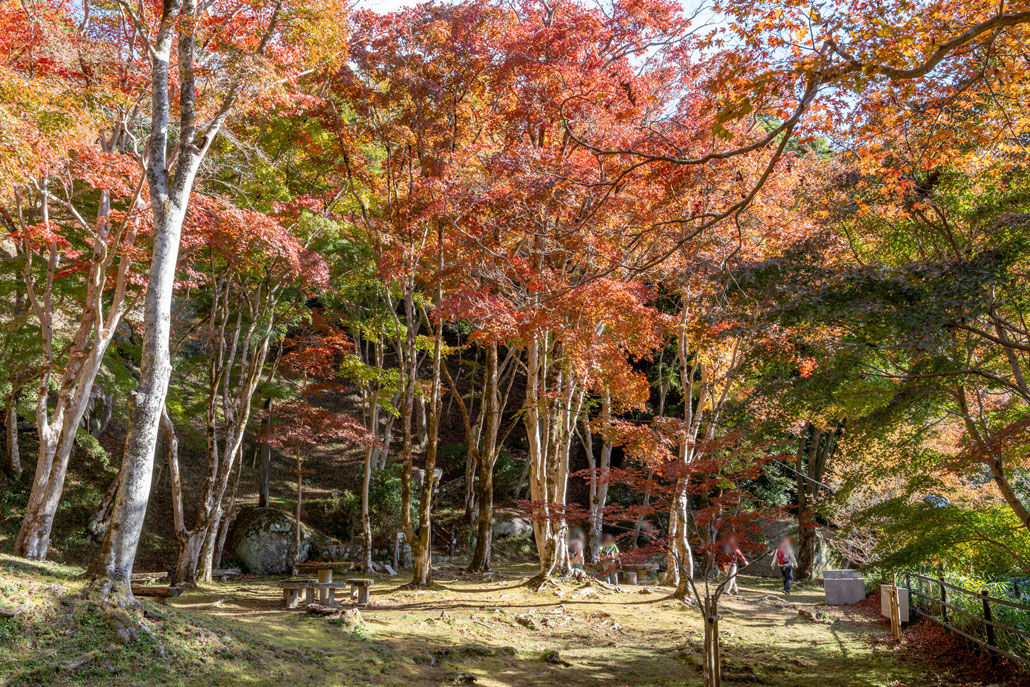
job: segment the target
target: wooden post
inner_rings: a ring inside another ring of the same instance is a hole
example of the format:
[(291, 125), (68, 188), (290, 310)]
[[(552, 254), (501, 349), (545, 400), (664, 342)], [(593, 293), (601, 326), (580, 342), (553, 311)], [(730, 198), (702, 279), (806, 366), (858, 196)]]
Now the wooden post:
[(946, 624), (948, 621), (947, 594), (946, 587), (944, 581), (943, 566), (939, 570), (939, 583), (940, 589), (941, 611), (942, 619)]
[[(993, 623), (993, 613), (988, 595), (990, 590), (984, 588), (980, 593), (982, 601), (984, 624), (985, 622), (986, 639), (987, 645), (993, 649), (997, 647), (996, 640), (995, 631)], [(997, 656), (995, 652), (990, 651), (992, 660), (996, 660)]]
[(891, 630), (896, 641), (901, 641), (900, 610), (896, 573), (893, 577), (892, 582), (888, 589), (890, 604), (890, 612)]
[(393, 563), (393, 568), (396, 572), (400, 570), (399, 562), (400, 546), (403, 536), (402, 532), (398, 531), (394, 540)]

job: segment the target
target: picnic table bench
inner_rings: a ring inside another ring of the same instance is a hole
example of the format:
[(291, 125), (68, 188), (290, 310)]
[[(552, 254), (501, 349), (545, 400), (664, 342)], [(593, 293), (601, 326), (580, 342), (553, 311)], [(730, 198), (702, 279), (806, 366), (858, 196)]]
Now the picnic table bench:
[[(339, 572), (343, 573), (348, 572), (352, 569), (353, 564), (349, 562), (308, 562), (306, 563), (298, 563), (293, 566), (299, 572), (315, 572), (318, 584), (329, 584), (333, 583), (333, 572)], [(325, 602), (329, 600), (329, 587), (319, 588), (319, 601)]]
[(217, 569), (212, 571), (212, 578), (218, 580), (223, 581), (228, 578), (240, 576), (242, 572), (240, 568), (227, 568), (223, 569)]
[(627, 584), (636, 584), (640, 581), (646, 580), (658, 571), (659, 565), (655, 563), (640, 562), (642, 563), (621, 563), (621, 570), (625, 575)]
[(133, 596), (152, 597), (157, 598), (161, 604), (167, 604), (167, 599), (171, 597), (177, 597), (183, 593), (183, 587), (164, 587), (152, 586), (132, 585), (131, 587)]
[(336, 602), (336, 590), (340, 589), (349, 588), (352, 597), (357, 596), (357, 604), (362, 605), (367, 605), (369, 601), (369, 589), (374, 581), (370, 579), (358, 578), (351, 578), (341, 583), (329, 582), (321, 582), (311, 579), (281, 581), (278, 586), (283, 589), (283, 597), (284, 605), (288, 608), (297, 608), (303, 599), (305, 605), (316, 602), (315, 596), (317, 591), (319, 602), (333, 607)]

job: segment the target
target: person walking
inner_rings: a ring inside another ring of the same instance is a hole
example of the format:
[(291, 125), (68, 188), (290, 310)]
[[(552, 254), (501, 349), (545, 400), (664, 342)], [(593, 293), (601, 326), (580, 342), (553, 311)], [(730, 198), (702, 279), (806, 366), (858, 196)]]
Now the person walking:
[(741, 551), (737, 540), (735, 536), (731, 534), (722, 544), (723, 559), (727, 560), (725, 571), (728, 577), (727, 593), (731, 595), (739, 595), (740, 591), (737, 582), (738, 562), (746, 566), (749, 564), (745, 556)]
[(575, 570), (583, 571), (585, 567), (585, 556), (584, 558), (585, 547), (584, 536), (581, 530), (575, 530), (569, 536), (567, 545), (568, 547), (571, 567)]
[(793, 581), (793, 571), (797, 564), (796, 558), (789, 537), (783, 537), (780, 542), (772, 558), (772, 571), (779, 567), (783, 580), (783, 594), (790, 595), (791, 588)]

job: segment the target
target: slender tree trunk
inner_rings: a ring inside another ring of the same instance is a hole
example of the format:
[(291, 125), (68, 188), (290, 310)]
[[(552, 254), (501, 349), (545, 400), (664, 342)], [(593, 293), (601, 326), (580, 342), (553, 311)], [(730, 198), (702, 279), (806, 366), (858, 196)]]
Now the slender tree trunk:
[(102, 543), (104, 537), (110, 520), (111, 511), (117, 491), (118, 481), (118, 477), (115, 476), (105, 493), (100, 505), (96, 512), (87, 525), (87, 529), (90, 533), (91, 537), (98, 543)]
[(232, 524), (238, 491), (240, 477), (242, 470), (242, 463), (238, 462), (234, 486), (230, 497), (228, 503), (223, 510), (223, 514), (220, 525), (217, 529), (217, 537), (212, 562), (210, 567), (206, 572), (205, 580), (210, 581), (214, 571), (221, 567), (221, 559), (225, 548), (225, 544), (231, 524)]
[(477, 465), (478, 477), (476, 482), (478, 507), (476, 545), (471, 561), (468, 567), (468, 572), (488, 572), (491, 567), (492, 545), (493, 476), (492, 466), (481, 459)]
[[(413, 545), (414, 567), (412, 584), (418, 586), (430, 585), (432, 576), (431, 564), (432, 554), (432, 510), (433, 496), (436, 483), (435, 475), (442, 404), (441, 400), (442, 374), (443, 324), (442, 319), (435, 327), (432, 366), (431, 390), (428, 410), (425, 473), (420, 492), (418, 532)], [(439, 266), (442, 272), (442, 226), (438, 235), (441, 264)], [(442, 294), (438, 289), (437, 302), (442, 301)]]
[(689, 510), (688, 477), (682, 476), (676, 481), (670, 512), (670, 542), (665, 583), (670, 585), (675, 584), (677, 588), (673, 595), (677, 598), (685, 598), (689, 594), (691, 581), (694, 573), (694, 564), (691, 546), (688, 539), (689, 521)]
[(529, 451), (531, 464), (529, 476), (530, 495), (534, 508), (533, 523), (540, 566), (540, 571), (530, 584), (538, 584), (551, 577), (563, 577), (571, 574), (571, 563), (567, 544), (568, 524), (564, 514), (568, 481), (570, 448), (573, 432), (580, 415), (584, 394), (577, 381), (569, 371), (559, 368), (554, 374), (553, 390), (548, 388), (548, 353), (545, 349), (547, 336), (544, 332), (538, 339), (530, 344), (527, 357), (527, 396), (524, 420), (529, 440)]
[[(84, 365), (83, 377), (75, 389), (63, 389), (60, 393), (58, 402), (59, 408), (55, 413), (55, 425), (51, 426), (45, 421), (36, 425), (42, 427), (37, 463), (33, 484), (22, 525), (15, 541), (14, 550), (16, 555), (37, 560), (45, 559), (48, 551), (53, 523), (63, 491), (69, 462), (74, 445), (75, 433), (85, 411), (90, 391), (100, 367), (102, 357), (109, 340), (93, 346)], [(48, 390), (41, 389), (42, 399), (42, 413), (46, 413), (46, 397)]]
[(19, 445), (19, 436), (17, 424), (18, 418), (16, 405), (18, 394), (12, 391), (7, 400), (5, 412), (6, 446), (7, 472), (16, 479), (20, 477), (22, 470)]
[[(382, 470), (387, 467), (396, 419), (395, 415), (391, 413), (388, 416), (384, 427), (382, 444), (380, 448), (377, 452), (377, 461), (375, 467), (376, 470)], [(395, 408), (399, 401), (396, 397), (392, 401)]]
[(717, 598), (711, 597), (703, 600), (702, 607), (705, 621), (704, 642), (704, 654), (703, 671), (704, 687), (721, 687), (721, 661), (719, 635), (719, 619)]
[(302, 534), (301, 516), (302, 512), (302, 497), (303, 493), (302, 478), (302, 459), (298, 453), (296, 460), (296, 473), (297, 479), (296, 500), (295, 519), (296, 517), (293, 565), (301, 562), (300, 557)]
[[(585, 448), (591, 473), (589, 493), (588, 538), (588, 547), (589, 562), (593, 564), (600, 560), (599, 549), (602, 536), (610, 467), (612, 444), (607, 438), (602, 437), (601, 454), (598, 461), (593, 454), (593, 432), (589, 426), (589, 418), (584, 418)], [(606, 391), (603, 396), (600, 417), (603, 426), (607, 429), (610, 425), (610, 394)]]
[[(52, 416), (48, 406), (55, 365), (53, 350), (53, 282), (56, 275), (58, 252), (55, 242), (49, 245), (46, 284), (41, 293), (34, 288), (30, 266), (32, 249), (25, 245), (25, 276), (26, 294), (39, 322), (43, 359), (37, 394), (36, 421), (39, 440), (39, 449), (32, 487), (22, 524), (14, 543), (15, 555), (41, 560), (46, 558), (54, 518), (63, 491), (67, 469), (77, 430), (88, 407), (91, 392), (104, 357), (122, 317), (130, 262), (125, 252), (135, 243), (135, 221), (127, 217), (119, 230), (111, 232), (110, 199), (107, 192), (100, 193), (96, 227), (83, 307), (75, 333), (66, 351), (66, 359), (57, 388), (57, 397)], [(108, 140), (101, 136), (103, 150), (110, 152), (119, 144), (122, 129), (118, 126)], [(43, 223), (50, 225), (48, 195), (44, 177), (41, 210)], [(109, 275), (113, 271), (115, 275), (112, 290)], [(129, 205), (130, 213), (136, 202), (135, 196)], [(105, 303), (106, 293), (110, 293), (110, 301)]]
[[(262, 442), (259, 449), (260, 481), (258, 503), (258, 507), (267, 508), (270, 502), (271, 466), (272, 453), (270, 444)], [(264, 404), (265, 416), (262, 420), (263, 427), (267, 428), (270, 423), (269, 412), (271, 408), (271, 398), (265, 400)]]
[(372, 559), (373, 543), (371, 523), (369, 511), (369, 491), (372, 472), (372, 447), (366, 449), (364, 464), (364, 469), (362, 486), (361, 509), (363, 552), (363, 567), (366, 572), (372, 572)]
[(814, 492), (805, 476), (814, 471), (823, 438), (823, 432), (809, 422), (806, 433), (807, 445), (803, 444), (804, 448), (799, 448), (796, 465), (798, 537), (796, 580), (809, 580), (812, 576), (816, 541), (814, 512), (812, 511), (811, 498)]
[[(372, 572), (373, 542), (372, 529), (369, 508), (369, 492), (373, 468), (377, 459), (376, 455), (377, 447), (373, 445), (367, 448), (365, 453), (361, 500), (361, 511), (363, 550), (363, 565), (366, 572)], [(368, 398), (368, 403), (366, 409), (366, 419), (369, 430), (374, 439), (378, 439), (379, 423), (379, 405), (380, 385), (377, 379), (373, 384), (372, 391)], [(381, 341), (376, 341), (374, 345), (375, 362), (377, 370), (383, 370), (383, 345)]]
[[(402, 505), (401, 522), (405, 540), (412, 545), (415, 539), (414, 525), (411, 517), (412, 503), (412, 492), (411, 485), (413, 470), (413, 420), (417, 374), (417, 354), (416, 337), (419, 326), (415, 316), (414, 295), (413, 285), (405, 283), (404, 306), (406, 326), (404, 343), (398, 342), (398, 357), (402, 362), (403, 377), (404, 383), (401, 406), (402, 432), (402, 459), (401, 492)], [(396, 318), (397, 331), (400, 331), (399, 318)]]

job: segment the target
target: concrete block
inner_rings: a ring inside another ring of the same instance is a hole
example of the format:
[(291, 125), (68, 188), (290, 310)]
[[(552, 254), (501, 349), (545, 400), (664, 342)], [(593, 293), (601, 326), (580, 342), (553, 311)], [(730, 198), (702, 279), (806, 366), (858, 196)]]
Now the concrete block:
[(825, 598), (825, 602), (829, 605), (848, 605), (857, 603), (865, 599), (865, 584), (861, 571), (849, 570), (826, 570), (823, 575)]

